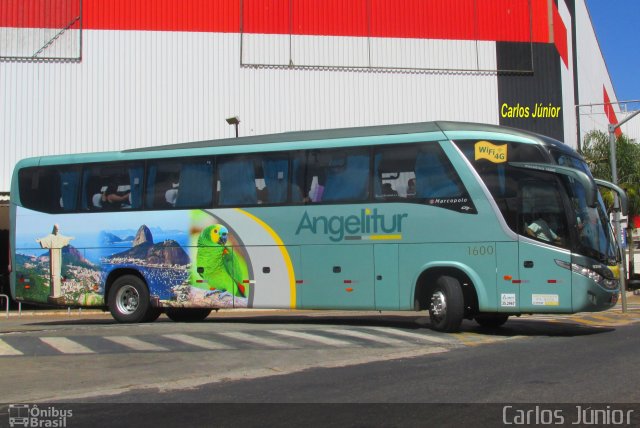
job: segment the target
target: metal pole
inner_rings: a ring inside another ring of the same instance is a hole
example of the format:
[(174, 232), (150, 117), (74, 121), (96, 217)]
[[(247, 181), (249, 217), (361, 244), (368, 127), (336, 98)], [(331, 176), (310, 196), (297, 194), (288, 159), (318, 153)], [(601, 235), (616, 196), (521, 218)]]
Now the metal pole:
[(2, 294), (0, 294), (1, 299), (2, 298), (5, 298), (6, 304), (6, 317), (8, 320), (9, 316), (9, 299), (8, 295)]
[[(609, 135), (610, 160), (612, 173), (612, 183), (616, 185), (618, 184), (617, 170), (616, 143), (615, 130), (619, 125), (610, 124), (608, 127)], [(627, 313), (626, 284), (626, 275), (625, 270), (626, 256), (625, 249), (619, 244), (619, 249), (621, 254), (622, 260), (619, 270), (620, 287), (622, 299), (622, 312)], [(614, 219), (613, 221), (615, 234), (617, 239), (620, 239), (622, 235), (620, 227), (620, 207), (618, 195), (614, 192), (614, 204), (613, 211)]]
[[(612, 173), (612, 182), (617, 185), (617, 162), (615, 146), (616, 139), (615, 136), (615, 130), (617, 129), (637, 115), (640, 114), (640, 110), (638, 110), (621, 121), (616, 124), (608, 124), (610, 152), (610, 158)], [(620, 245), (620, 249), (622, 257), (622, 265), (620, 269), (620, 285), (622, 297), (622, 312), (627, 313), (626, 282), (626, 268), (625, 266), (626, 252)], [(618, 196), (614, 194), (614, 228), (616, 236), (620, 236), (620, 222), (619, 203)]]

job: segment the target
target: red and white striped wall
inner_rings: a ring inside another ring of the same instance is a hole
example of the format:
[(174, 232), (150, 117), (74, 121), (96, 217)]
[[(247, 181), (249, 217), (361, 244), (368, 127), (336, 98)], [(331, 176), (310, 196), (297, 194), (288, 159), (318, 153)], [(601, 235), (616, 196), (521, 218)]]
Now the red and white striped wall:
[[(234, 136), (234, 129), (225, 122), (225, 117), (240, 116), (240, 136), (286, 131), (437, 120), (458, 120), (511, 125), (549, 134), (577, 146), (575, 100), (585, 93), (590, 100), (594, 87), (606, 87), (612, 100), (616, 97), (595, 40), (583, 0), (576, 0), (575, 12), (562, 0), (41, 0), (4, 0), (0, 1), (0, 129), (2, 164), (0, 191), (9, 189), (10, 174), (17, 159), (35, 155), (112, 150)], [(501, 116), (500, 105), (520, 100), (561, 105), (563, 116), (546, 120), (515, 121)], [(574, 56), (574, 31), (577, 42)]]

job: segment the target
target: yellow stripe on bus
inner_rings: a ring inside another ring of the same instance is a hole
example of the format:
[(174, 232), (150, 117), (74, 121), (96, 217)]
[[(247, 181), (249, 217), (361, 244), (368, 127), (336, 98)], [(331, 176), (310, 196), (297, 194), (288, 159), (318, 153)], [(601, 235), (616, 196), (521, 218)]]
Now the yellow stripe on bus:
[(370, 235), (369, 238), (371, 240), (401, 240), (403, 235), (399, 234), (393, 234), (391, 235)]
[(259, 218), (244, 210), (236, 208), (237, 211), (243, 213), (261, 226), (272, 238), (278, 246), (281, 252), (286, 265), (289, 279), (290, 295), (290, 308), (295, 310), (296, 304), (296, 288), (293, 265), (289, 255), (282, 240), (271, 227)]

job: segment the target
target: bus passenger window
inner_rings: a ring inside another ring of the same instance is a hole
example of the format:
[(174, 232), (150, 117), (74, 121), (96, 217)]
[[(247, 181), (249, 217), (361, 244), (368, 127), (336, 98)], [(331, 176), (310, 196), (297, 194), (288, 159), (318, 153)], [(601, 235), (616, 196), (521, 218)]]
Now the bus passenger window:
[(464, 195), (462, 185), (453, 168), (440, 147), (436, 144), (431, 144), (423, 146), (417, 156), (415, 162), (416, 184), (416, 197), (423, 198), (459, 197)]
[(254, 160), (241, 157), (233, 157), (235, 158), (220, 159), (218, 163), (219, 167), (219, 179), (218, 183), (219, 189), (219, 205), (224, 206), (249, 205), (257, 204), (258, 200), (258, 194), (256, 184), (256, 178)]
[(439, 143), (431, 142), (412, 144), (401, 144), (377, 148), (374, 157), (373, 187), (376, 200), (383, 201), (403, 201), (427, 204), (468, 214), (477, 214), (474, 204), (456, 171)]
[(175, 205), (176, 208), (191, 208), (195, 207), (204, 208), (211, 207), (213, 202), (213, 177), (214, 171), (213, 160), (209, 158), (204, 158), (200, 159), (191, 159), (183, 162), (180, 167), (179, 184)]
[(417, 148), (412, 145), (399, 145), (391, 148), (380, 149), (374, 156), (374, 194), (376, 199), (381, 200), (401, 200), (414, 198), (416, 193), (415, 186), (415, 174), (414, 167), (417, 154)]
[(288, 193), (289, 173), (289, 165), (288, 154), (275, 154), (262, 157), (261, 163), (264, 187), (260, 188), (258, 184), (258, 199), (259, 203), (278, 204), (287, 202)]
[(522, 234), (531, 238), (544, 242), (560, 246), (566, 246), (569, 240), (566, 216), (559, 190), (553, 183), (526, 182), (522, 184), (521, 192), (522, 196), (521, 216)]
[(143, 172), (144, 168), (141, 162), (122, 164), (106, 164), (92, 165), (84, 170), (82, 188), (82, 209), (105, 211), (127, 209), (138, 209), (142, 207)]
[(314, 150), (307, 152), (303, 152), (295, 155), (292, 162), (292, 173), (293, 177), (292, 190), (292, 201), (295, 202), (311, 203), (320, 202), (323, 197), (326, 178), (325, 167), (329, 160), (323, 158), (319, 151)]
[(294, 186), (292, 190), (293, 201), (309, 203), (348, 201), (358, 201), (368, 199), (369, 189), (369, 155), (367, 149), (339, 150), (333, 150), (314, 150), (307, 153), (306, 160), (304, 154), (295, 158), (293, 164)]
[(20, 183), (20, 197), (21, 201), (25, 207), (39, 211), (52, 213), (63, 212), (71, 212), (76, 210), (78, 195), (80, 176), (80, 167), (51, 166), (51, 167), (28, 168), (20, 171), (19, 179)]
[(180, 173), (182, 165), (180, 160), (169, 159), (171, 160), (162, 160), (149, 162), (147, 166), (147, 182), (145, 198), (145, 205), (147, 209), (161, 209), (174, 208), (176, 205), (180, 188)]

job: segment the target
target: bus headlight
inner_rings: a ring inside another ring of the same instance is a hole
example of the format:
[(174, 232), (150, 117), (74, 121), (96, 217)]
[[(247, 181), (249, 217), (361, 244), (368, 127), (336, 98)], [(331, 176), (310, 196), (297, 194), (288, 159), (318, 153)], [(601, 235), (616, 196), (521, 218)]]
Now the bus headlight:
[(614, 290), (618, 288), (618, 280), (611, 278), (612, 279), (606, 278), (601, 274), (595, 270), (575, 263), (570, 264), (560, 260), (556, 260), (556, 264), (572, 271), (588, 278), (592, 280), (602, 287), (609, 290)]

